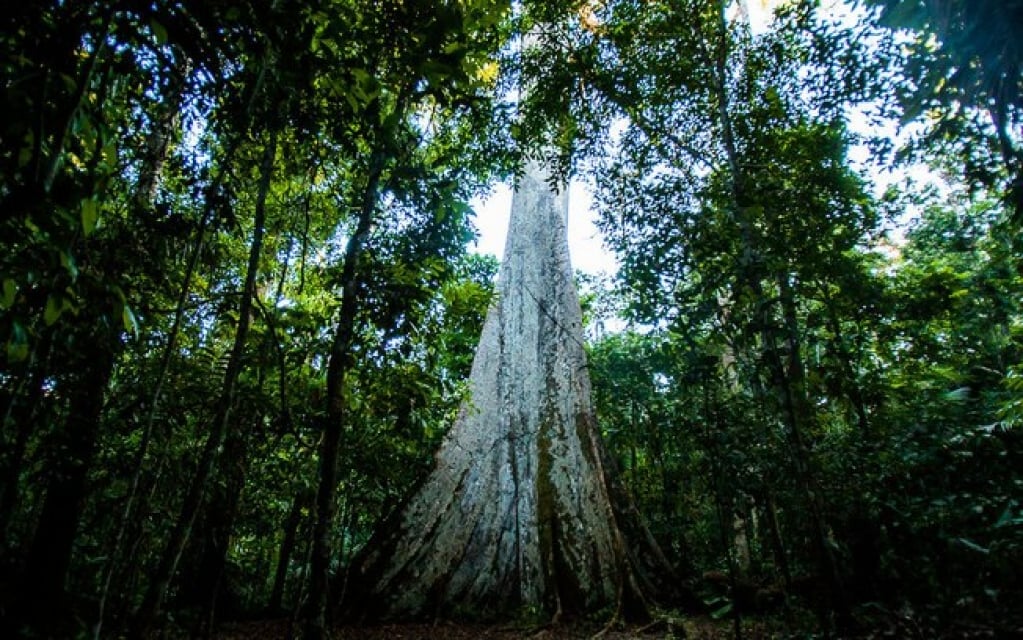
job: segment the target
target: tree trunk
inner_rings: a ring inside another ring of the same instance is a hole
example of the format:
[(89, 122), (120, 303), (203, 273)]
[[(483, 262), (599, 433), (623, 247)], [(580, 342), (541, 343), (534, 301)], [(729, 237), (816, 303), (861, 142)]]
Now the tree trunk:
[[(223, 446), (222, 456), (224, 463), (220, 465), (220, 482), (214, 482), (200, 521), (205, 523), (201, 535), (196, 536), (200, 541), (201, 553), (196, 575), (195, 602), (205, 610), (200, 627), (201, 637), (210, 637), (218, 611), (218, 603), (236, 518), (244, 487), (248, 465), (248, 445), (246, 435), (242, 430), (240, 420), (235, 418)], [(257, 413), (252, 416), (246, 416), (245, 420), (255, 422), (263, 418)]]
[(262, 162), (259, 190), (256, 203), (252, 238), (244, 286), (239, 306), (238, 323), (217, 407), (196, 473), (191, 482), (177, 521), (165, 548), (159, 564), (137, 613), (133, 635), (143, 637), (149, 633), (159, 617), (168, 588), (205, 496), (208, 482), (213, 475), (227, 431), (236, 393), (237, 381), (242, 369), (242, 364), (251, 318), (265, 223), (266, 205), (276, 151), (276, 133), (271, 131)]
[(347, 244), (342, 272), (342, 301), (339, 320), (334, 332), (327, 374), (326, 402), (327, 408), (320, 451), (319, 482), (316, 497), (316, 518), (314, 522), (310, 566), (308, 617), (304, 633), (307, 640), (319, 640), (328, 637), (329, 577), (332, 543), (331, 537), (335, 517), (338, 476), (338, 462), (347, 415), (347, 399), (344, 392), (345, 379), (353, 365), (351, 349), (355, 333), (355, 321), (358, 308), (357, 292), (359, 281), (358, 265), (371, 229), (379, 197), (379, 188), (384, 166), (383, 141), (377, 141), (378, 147), (371, 156), (367, 182), (362, 195), (356, 227)]
[[(209, 220), (212, 215), (212, 208), (208, 199), (194, 243), (194, 249), (187, 263), (184, 280), (180, 289), (173, 321), (161, 358), (149, 408), (144, 424), (132, 474), (118, 527), (108, 554), (99, 589), (96, 619), (92, 628), (94, 640), (100, 640), (111, 584), (120, 558), (126, 533), (131, 523), (145, 463), (153, 437), (153, 427), (161, 399), (163, 385), (166, 379), (184, 315), (185, 305)], [(147, 210), (153, 207), (159, 183), (169, 152), (169, 144), (180, 125), (180, 109), (186, 88), (189, 65), (183, 62), (175, 77), (175, 84), (168, 98), (169, 105), (159, 113), (156, 124), (147, 141), (147, 150), (140, 172), (134, 197), (136, 208)], [(223, 178), (221, 171), (217, 184)]]
[[(785, 330), (774, 328), (772, 305), (767, 299), (763, 280), (768, 276), (750, 214), (750, 200), (751, 186), (741, 163), (735, 137), (728, 86), (728, 66), (731, 57), (728, 32), (728, 3), (722, 0), (718, 5), (718, 38), (715, 49), (715, 91), (718, 101), (717, 108), (726, 160), (731, 175), (729, 208), (739, 232), (742, 251), (738, 271), (738, 287), (747, 290), (758, 306), (753, 322), (745, 328), (747, 340), (759, 333), (762, 351), (760, 355), (771, 381), (771, 389), (776, 395), (786, 430), (799, 485), (806, 497), (818, 560), (832, 590), (831, 604), (841, 623), (848, 618), (848, 610), (835, 558), (829, 547), (819, 492), (816, 488), (809, 462), (809, 454), (805, 439), (805, 428), (813, 415), (805, 394), (805, 377), (800, 357), (800, 345), (794, 295), (786, 273), (775, 273)], [(788, 363), (779, 352), (779, 339), (784, 343), (789, 355)], [(732, 293), (737, 300), (744, 291), (738, 290)]]
[(287, 581), (288, 571), (295, 548), (299, 526), (302, 520), (302, 509), (311, 502), (309, 495), (303, 491), (294, 496), (291, 509), (284, 525), (284, 534), (277, 560), (272, 589), (267, 608), (269, 615), (276, 615), (284, 612), (283, 601)]
[[(783, 361), (773, 342), (767, 344), (769, 349), (768, 358), (783, 412), (798, 480), (806, 496), (822, 573), (828, 582), (830, 603), (840, 625), (848, 625), (850, 616), (843, 578), (833, 552), (824, 515), (821, 490), (817, 484), (811, 465), (811, 456), (806, 440), (806, 431), (817, 419), (806, 393), (805, 372), (801, 355), (802, 351), (796, 306), (795, 292), (786, 272), (777, 275), (777, 281), (784, 325), (784, 338), (787, 362)], [(765, 343), (768, 336), (765, 332)]]
[(347, 614), (383, 619), (449, 617), (495, 618), (530, 613), (556, 618), (561, 614), (605, 610), (643, 614), (649, 598), (666, 596), (672, 572), (620, 485), (610, 481), (607, 460), (595, 424), (582, 336), (582, 318), (569, 262), (566, 229), (567, 197), (552, 190), (547, 173), (531, 162), (516, 189), (505, 256), (499, 275), (497, 301), (488, 314), (470, 376), (471, 394), (436, 457), (436, 466), (419, 489), (377, 534), (353, 565), (349, 602), (344, 603)]
[[(36, 427), (35, 420), (38, 407), (45, 394), (45, 384), (50, 365), (49, 361), (53, 332), (48, 331), (37, 346), (36, 351), (29, 360), (26, 374), (19, 384), (12, 384), (6, 408), (0, 424), (4, 430), (6, 452), (0, 488), (0, 540), (4, 540), (4, 547), (0, 549), (0, 559), (6, 559), (7, 554), (14, 555), (13, 538), (8, 531), (18, 507), (21, 489), (21, 476), (26, 464), (26, 456), (30, 439)], [(8, 427), (16, 431), (12, 443), (7, 438)]]
[(21, 593), (22, 603), (16, 614), (31, 625), (63, 632), (59, 628), (69, 611), (65, 588), (81, 512), (87, 493), (87, 476), (93, 460), (100, 431), (104, 395), (114, 367), (120, 345), (106, 344), (101, 340), (91, 348), (86, 347), (82, 340), (83, 361), (78, 363), (79, 373), (70, 382), (67, 422), (55, 447), (54, 467), (25, 568)]
[(855, 369), (852, 355), (846, 346), (844, 334), (836, 310), (836, 306), (826, 284), (822, 285), (821, 289), (825, 305), (827, 325), (832, 334), (832, 346), (840, 366), (842, 375), (842, 388), (853, 408), (859, 429), (864, 441), (868, 446), (872, 445), (873, 437), (869, 416), (861, 387)]

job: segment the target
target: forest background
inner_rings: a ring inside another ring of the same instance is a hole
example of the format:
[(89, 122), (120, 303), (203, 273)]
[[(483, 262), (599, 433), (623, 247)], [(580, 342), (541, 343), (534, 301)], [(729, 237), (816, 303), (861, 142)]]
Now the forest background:
[[(605, 441), (653, 534), (714, 617), (774, 614), (784, 629), (824, 630), (851, 619), (908, 629), (1019, 628), (1023, 558), (1023, 329), (1020, 230), (1023, 219), (1022, 2), (873, 0), (849, 5), (857, 19), (835, 20), (814, 1), (783, 2), (769, 28), (754, 34), (742, 9), (724, 0), (501, 3), (481, 0), (78, 2), (54, 0), (10, 6), (0, 20), (3, 121), (0, 125), (0, 413), (0, 612), (9, 630), (41, 637), (147, 635), (162, 627), (204, 634), (221, 621), (256, 615), (305, 617), (342, 597), (349, 561), (422, 475), (457, 410), (496, 274), (496, 260), (467, 252), (474, 235), (471, 201), (520, 170), (522, 158), (556, 148), (555, 169), (590, 184), (599, 225), (621, 268), (612, 277), (580, 277), (596, 406)], [(874, 176), (909, 163), (929, 166), (929, 185), (898, 177), (878, 194)], [(515, 35), (543, 23), (542, 48), (520, 57)], [(541, 79), (527, 97), (515, 93), (522, 74)], [(867, 149), (866, 162), (850, 162), (851, 149)]]

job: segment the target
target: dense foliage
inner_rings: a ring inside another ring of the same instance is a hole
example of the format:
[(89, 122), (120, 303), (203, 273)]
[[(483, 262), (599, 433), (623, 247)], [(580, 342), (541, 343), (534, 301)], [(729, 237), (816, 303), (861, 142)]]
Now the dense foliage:
[[(1016, 576), (1022, 557), (1019, 389), (1021, 281), (1015, 187), (1019, 139), (1019, 56), (1006, 46), (996, 58), (959, 45), (964, 38), (980, 45), (980, 25), (1002, 11), (989, 4), (975, 17), (964, 3), (885, 3), (887, 11), (836, 20), (810, 3), (787, 4), (768, 31), (757, 34), (723, 2), (643, 3), (609, 2), (601, 6), (597, 36), (580, 38), (591, 64), (577, 72), (594, 92), (580, 114), (618, 117), (621, 128), (588, 159), (605, 236), (622, 261), (617, 293), (634, 329), (600, 339), (591, 347), (599, 414), (645, 512), (682, 567), (704, 576), (703, 594), (721, 616), (761, 610), (780, 611), (790, 631), (800, 611), (815, 612), (817, 629), (865, 622), (904, 625), (901, 634), (1003, 619), (1022, 602)], [(888, 116), (918, 125), (901, 158), (927, 162), (946, 176), (939, 190), (895, 182), (881, 198), (849, 155), (853, 145), (879, 154), (893, 145), (862, 124)], [(941, 87), (940, 73), (963, 85), (930, 92), (922, 77)], [(956, 4), (955, 17), (928, 11)], [(913, 29), (891, 34), (890, 23)]]
[[(291, 616), (308, 638), (326, 637), (331, 605), (343, 595), (347, 562), (423, 474), (459, 403), (497, 268), (492, 259), (466, 253), (473, 233), (470, 199), (513, 171), (520, 156), (555, 149), (560, 170), (590, 180), (605, 237), (622, 265), (613, 285), (592, 291), (590, 364), (604, 437), (654, 534), (717, 616), (773, 615), (791, 631), (868, 624), (904, 625), (1021, 624), (1023, 558), (1023, 261), (1020, 257), (1023, 91), (1020, 2), (856, 2), (841, 17), (809, 0), (787, 2), (766, 28), (729, 0), (524, 2), (524, 19), (508, 3), (477, 0), (50, 1), (14, 3), (0, 19), (0, 465), (0, 630), (32, 637), (145, 636), (167, 626), (198, 634), (222, 620), (251, 615)], [(929, 188), (884, 171), (895, 161), (931, 167)], [(519, 58), (517, 32), (541, 24), (538, 49)]]

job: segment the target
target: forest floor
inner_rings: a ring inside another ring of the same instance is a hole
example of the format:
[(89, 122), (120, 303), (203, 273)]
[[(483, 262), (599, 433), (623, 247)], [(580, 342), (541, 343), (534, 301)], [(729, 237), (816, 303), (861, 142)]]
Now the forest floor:
[[(732, 620), (715, 620), (705, 616), (675, 620), (663, 620), (650, 625), (617, 627), (605, 630), (590, 623), (583, 623), (535, 628), (525, 628), (497, 625), (458, 624), (443, 622), (435, 624), (393, 624), (337, 627), (333, 635), (334, 640), (585, 640), (598, 637), (604, 640), (658, 640), (662, 639), (723, 640), (735, 637)], [(1023, 638), (1023, 628), (1011, 630), (969, 625), (943, 632), (883, 625), (879, 628), (844, 637), (868, 640), (893, 638), (981, 639)], [(288, 620), (237, 623), (226, 625), (214, 636), (214, 640), (278, 640), (294, 637)], [(813, 633), (790, 634), (781, 630), (777, 619), (744, 619), (741, 637), (745, 640), (766, 640), (786, 638), (817, 638)]]
[[(603, 640), (651, 640), (665, 638), (687, 638), (691, 640), (713, 640), (732, 637), (731, 622), (697, 618), (683, 621), (662, 621), (647, 625), (635, 625), (605, 629), (590, 623), (567, 624), (537, 628), (525, 628), (503, 625), (458, 624), (447, 622), (432, 624), (391, 624), (337, 627), (334, 631), (333, 640), (586, 640), (597, 637)], [(214, 640), (266, 640), (292, 637), (288, 620), (239, 623), (225, 626)], [(744, 636), (745, 640), (758, 640), (776, 637), (761, 625), (747, 623)]]

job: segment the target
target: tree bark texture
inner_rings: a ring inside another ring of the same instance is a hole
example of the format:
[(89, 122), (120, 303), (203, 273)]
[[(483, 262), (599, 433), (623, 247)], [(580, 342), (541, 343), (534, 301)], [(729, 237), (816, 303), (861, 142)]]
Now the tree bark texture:
[(582, 318), (569, 260), (566, 228), (567, 196), (555, 190), (543, 168), (531, 162), (516, 188), (504, 260), (499, 274), (496, 302), (488, 314), (470, 375), (471, 395), (437, 454), (435, 468), (413, 496), (378, 533), (353, 564), (346, 614), (387, 619), (446, 617), (494, 618), (530, 614), (555, 618), (563, 613), (628, 610), (643, 613), (649, 597), (662, 595), (673, 584), (667, 562), (640, 521), (623, 487), (611, 480), (592, 410), (590, 384), (582, 339)]

